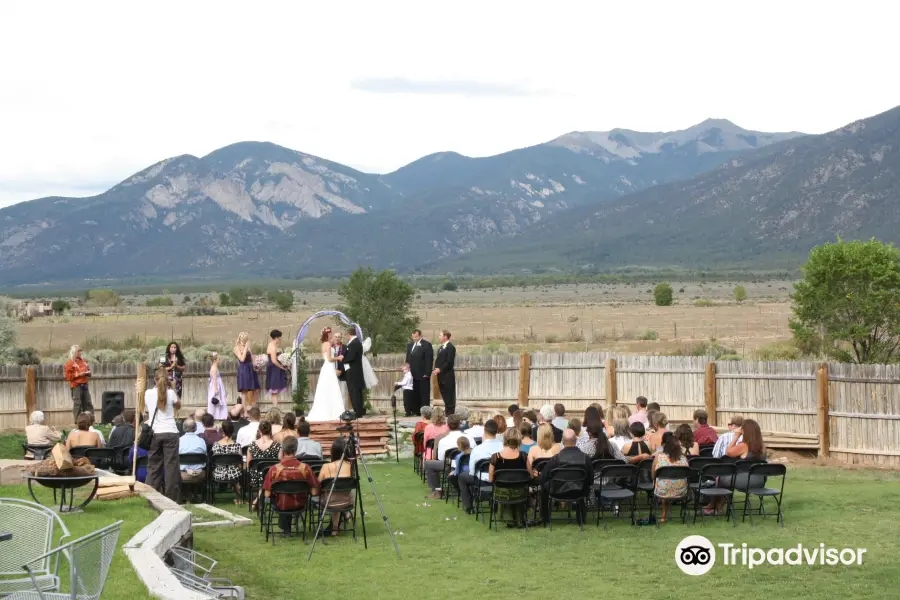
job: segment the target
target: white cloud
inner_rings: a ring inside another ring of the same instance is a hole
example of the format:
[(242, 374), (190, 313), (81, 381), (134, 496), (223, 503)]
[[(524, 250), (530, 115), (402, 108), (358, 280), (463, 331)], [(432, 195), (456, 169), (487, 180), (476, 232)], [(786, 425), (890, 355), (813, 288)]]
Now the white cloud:
[(60, 2), (0, 2), (0, 175), (0, 205), (87, 186), (91, 193), (166, 157), (186, 153), (201, 155), (238, 140), (267, 140), (347, 164), (388, 172), (430, 152), (453, 150), (478, 157), (545, 141), (569, 131), (623, 128), (658, 131), (684, 128), (711, 116), (727, 118), (744, 127), (758, 130), (824, 132), (900, 103), (900, 81), (894, 76), (896, 4), (883, 2), (688, 2), (460, 1), (455, 3), (338, 1), (326, 2), (148, 1), (72, 3)]

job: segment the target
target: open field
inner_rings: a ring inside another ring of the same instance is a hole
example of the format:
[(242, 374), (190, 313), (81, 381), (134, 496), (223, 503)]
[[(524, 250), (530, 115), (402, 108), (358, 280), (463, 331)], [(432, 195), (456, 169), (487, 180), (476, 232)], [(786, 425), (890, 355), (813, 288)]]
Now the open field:
[[(791, 311), (787, 299), (788, 282), (745, 283), (750, 300), (740, 305), (731, 300), (733, 283), (706, 284), (673, 282), (677, 304), (670, 307), (655, 307), (647, 285), (626, 284), (424, 293), (417, 300), (416, 309), (426, 336), (436, 340), (439, 329), (450, 328), (461, 351), (480, 352), (484, 346), (505, 345), (509, 348), (600, 349), (654, 353), (674, 352), (692, 344), (713, 339), (742, 353), (789, 338), (788, 319)], [(17, 325), (20, 346), (33, 346), (46, 355), (58, 355), (72, 345), (96, 337), (119, 341), (135, 335), (150, 340), (155, 338), (192, 339), (204, 343), (231, 344), (240, 331), (249, 331), (254, 344), (263, 344), (270, 329), (279, 328), (289, 340), (309, 315), (318, 310), (335, 308), (340, 301), (334, 292), (298, 293), (293, 313), (281, 313), (268, 307), (235, 309), (227, 315), (200, 317), (175, 317), (178, 307), (146, 308), (144, 297), (127, 297), (125, 305), (94, 316), (75, 316), (38, 319)], [(697, 299), (712, 306), (694, 305)]]

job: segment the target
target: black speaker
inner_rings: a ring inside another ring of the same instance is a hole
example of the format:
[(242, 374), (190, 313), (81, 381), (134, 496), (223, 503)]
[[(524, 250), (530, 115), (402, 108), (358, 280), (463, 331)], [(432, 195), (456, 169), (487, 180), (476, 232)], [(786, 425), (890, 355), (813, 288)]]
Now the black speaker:
[(118, 391), (107, 391), (102, 393), (101, 410), (101, 423), (108, 424), (112, 422), (113, 418), (123, 412), (125, 403), (125, 396), (124, 392)]

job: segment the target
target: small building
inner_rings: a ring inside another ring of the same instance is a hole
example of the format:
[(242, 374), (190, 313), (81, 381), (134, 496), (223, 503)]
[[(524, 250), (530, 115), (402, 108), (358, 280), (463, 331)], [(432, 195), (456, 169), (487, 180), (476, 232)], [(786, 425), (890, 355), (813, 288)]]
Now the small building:
[(20, 302), (16, 312), (19, 318), (29, 318), (53, 316), (52, 301), (50, 300), (28, 300)]

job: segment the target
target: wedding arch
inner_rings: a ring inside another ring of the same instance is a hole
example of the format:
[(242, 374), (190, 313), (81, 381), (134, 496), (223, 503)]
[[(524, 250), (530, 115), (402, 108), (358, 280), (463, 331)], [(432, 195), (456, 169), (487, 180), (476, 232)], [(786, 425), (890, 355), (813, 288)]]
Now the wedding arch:
[[(322, 317), (338, 317), (344, 324), (355, 327), (357, 337), (361, 342), (363, 339), (361, 327), (339, 311), (331, 310), (329, 311), (321, 311), (317, 312), (311, 316), (303, 323), (293, 344), (293, 350), (296, 351), (302, 343), (304, 339), (310, 324), (315, 320)], [(297, 377), (298, 361), (293, 359), (292, 364), (292, 380), (296, 381)]]

